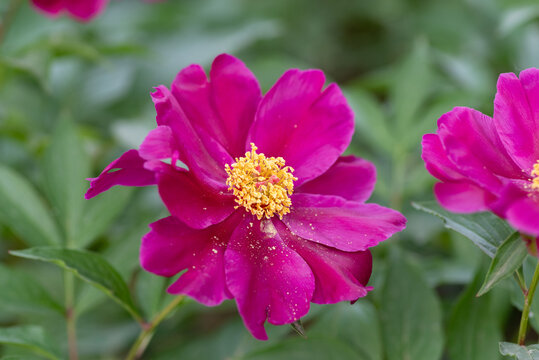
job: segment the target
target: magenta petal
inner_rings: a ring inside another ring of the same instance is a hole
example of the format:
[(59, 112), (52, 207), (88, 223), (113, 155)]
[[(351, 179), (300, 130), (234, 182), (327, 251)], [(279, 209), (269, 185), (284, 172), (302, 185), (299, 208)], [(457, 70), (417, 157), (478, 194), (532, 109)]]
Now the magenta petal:
[(401, 231), (405, 228), (406, 220), (404, 216), (397, 211), (374, 204), (365, 204), (349, 201), (339, 197), (332, 196), (305, 194), (293, 194), (291, 213), (286, 215), (283, 220), (292, 233), (302, 238), (345, 251), (363, 251), (390, 237), (395, 233)]
[(505, 185), (500, 194), (498, 198), (494, 201), (489, 203), (489, 209), (494, 213), (502, 218), (506, 218), (506, 213), (509, 208), (516, 202), (523, 198), (526, 198), (529, 194), (528, 188), (530, 184), (526, 181), (513, 181)]
[(315, 290), (313, 295), (312, 302), (322, 304), (336, 303), (342, 301), (354, 301), (361, 297), (366, 296), (370, 288), (366, 287), (372, 271), (372, 257), (370, 251), (349, 252), (345, 252), (309, 241), (293, 235), (279, 220), (274, 222), (279, 233), (290, 247), (295, 251), (307, 262), (314, 274), (315, 278)]
[(232, 297), (226, 286), (224, 266), (224, 254), (228, 240), (238, 220), (231, 219), (203, 230), (193, 230), (174, 217), (167, 217), (151, 224), (151, 231), (143, 237), (140, 252), (140, 261), (143, 268), (148, 271), (158, 275), (170, 277), (175, 275), (181, 271), (187, 269), (169, 288), (168, 292), (174, 294), (185, 294), (208, 306), (218, 305), (224, 300)]
[(371, 195), (375, 185), (376, 179), (376, 168), (371, 162), (354, 156), (342, 156), (324, 174), (304, 184), (295, 190), (298, 193), (308, 193), (326, 195), (337, 195), (349, 200), (360, 202), (365, 202)]
[(264, 326), (266, 319), (272, 324), (280, 325), (294, 322), (303, 316), (308, 312), (314, 289), (314, 278), (310, 268), (300, 256), (284, 244), (271, 220), (258, 221), (253, 216), (245, 216), (243, 220), (235, 230), (225, 253), (226, 275), (228, 288), (236, 300), (239, 312), (250, 332), (258, 339), (265, 340), (267, 336)]
[(163, 201), (172, 215), (178, 218), (192, 228), (201, 229), (220, 222), (229, 216), (234, 210), (234, 197), (230, 194), (221, 194), (209, 191), (200, 185), (188, 172), (169, 168), (168, 170), (157, 174), (159, 193)]
[(210, 74), (211, 82), (211, 101), (215, 106), (218, 113), (221, 119), (220, 123), (222, 131), (225, 135), (226, 142), (223, 144), (230, 154), (235, 157), (243, 156), (245, 149), (245, 143), (248, 131), (254, 119), (257, 108), (261, 98), (261, 91), (258, 82), (253, 74), (241, 61), (236, 58), (226, 54), (222, 54), (215, 59), (212, 65)]
[(172, 92), (187, 115), (191, 120), (198, 132), (203, 131), (223, 145), (230, 155), (236, 157), (242, 156), (245, 151), (245, 141), (248, 129), (253, 121), (257, 107), (261, 97), (260, 87), (254, 75), (239, 59), (223, 53), (214, 60), (210, 73), (211, 83), (207, 78), (203, 68), (198, 65), (192, 65), (182, 70), (171, 85)]
[(181, 70), (177, 75), (171, 85), (171, 92), (189, 120), (197, 133), (204, 133), (221, 144), (228, 144), (221, 120), (214, 106), (211, 102), (211, 87), (204, 70), (199, 64), (193, 64)]
[(205, 186), (218, 191), (226, 191), (227, 187), (225, 184), (226, 176), (224, 169), (224, 164), (232, 162), (232, 158), (228, 154), (214, 139), (208, 136), (201, 136), (196, 132), (180, 106), (174, 97), (167, 88), (163, 86), (158, 86), (152, 96), (157, 112), (157, 121), (159, 125), (166, 125), (170, 127), (177, 143), (180, 147), (180, 155), (181, 159), (185, 159), (186, 164), (195, 177)]
[(431, 175), (443, 181), (460, 180), (464, 179), (455, 166), (449, 159), (437, 134), (424, 134), (422, 141), (422, 158), (425, 163), (427, 169)]
[(52, 16), (57, 16), (64, 8), (64, 1), (62, 0), (32, 0), (33, 5), (38, 9), (42, 11), (47, 15)]
[(86, 193), (84, 198), (89, 199), (107, 190), (115, 185), (132, 186), (144, 186), (156, 184), (155, 176), (153, 172), (149, 171), (144, 168), (144, 161), (139, 155), (137, 150), (129, 150), (120, 157), (107, 166), (97, 178), (90, 178), (90, 187)]
[(449, 158), (458, 168), (461, 173), (477, 184), (493, 192), (499, 192), (504, 183), (497, 176), (516, 179), (523, 177), (522, 171), (510, 158), (497, 134), (493, 120), (477, 111), (469, 108), (458, 107), (443, 115), (438, 122), (439, 128), (438, 133)]
[(434, 193), (437, 199), (443, 207), (450, 211), (462, 213), (469, 213), (488, 210), (488, 204), (494, 200), (494, 195), (472, 184), (463, 182), (449, 182), (447, 183), (437, 183), (434, 187)]
[(264, 97), (261, 102), (248, 137), (248, 142), (254, 142), (266, 156), (284, 157), (287, 165), (295, 168), (295, 176), (299, 178), (295, 186), (317, 177), (329, 169), (348, 146), (354, 129), (353, 114), (337, 84), (332, 84), (322, 91), (325, 80), (323, 73), (317, 70), (288, 70)]
[(65, 8), (72, 16), (81, 21), (88, 21), (90, 20), (104, 10), (109, 0), (64, 0)]
[(187, 117), (191, 120), (192, 126), (198, 131), (202, 129), (207, 132), (215, 139), (221, 143), (226, 143), (225, 133), (222, 131), (222, 127), (220, 119), (214, 107), (211, 103), (210, 86), (207, 76), (203, 68), (197, 64), (193, 64), (181, 70), (177, 75), (171, 85), (171, 92), (174, 97), (185, 113)]
[(525, 197), (513, 203), (506, 212), (507, 219), (510, 224), (521, 232), (533, 236), (539, 236), (539, 196), (535, 193), (535, 197)]
[(150, 131), (139, 148), (139, 155), (146, 160), (156, 160), (172, 158), (174, 153), (178, 148), (171, 129), (167, 126), (162, 125)]
[(520, 80), (512, 73), (500, 74), (497, 86), (498, 91), (495, 98), (494, 119), (500, 137), (508, 152), (514, 160), (528, 175), (532, 171), (533, 165), (539, 158), (539, 142), (537, 138), (539, 131), (539, 69), (526, 69), (520, 73)]

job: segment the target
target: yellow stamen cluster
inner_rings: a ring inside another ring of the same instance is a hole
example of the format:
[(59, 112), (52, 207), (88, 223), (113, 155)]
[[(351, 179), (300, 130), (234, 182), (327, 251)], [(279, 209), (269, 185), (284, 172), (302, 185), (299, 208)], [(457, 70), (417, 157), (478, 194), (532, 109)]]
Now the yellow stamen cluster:
[(532, 182), (532, 186), (531, 184), (532, 189), (537, 190), (539, 190), (539, 159), (534, 165), (531, 175), (533, 177)]
[(263, 154), (256, 153), (257, 147), (251, 142), (251, 151), (245, 153), (245, 157), (236, 158), (234, 163), (230, 166), (227, 163), (224, 168), (228, 175), (226, 183), (233, 192), (236, 198), (235, 201), (240, 205), (235, 207), (243, 206), (260, 220), (264, 217), (268, 219), (277, 214), (281, 219), (286, 214), (290, 212), (291, 201), (289, 197), (293, 192), (293, 181), (298, 179), (291, 174), (295, 170), (289, 166), (285, 166), (285, 160), (281, 157), (267, 157)]

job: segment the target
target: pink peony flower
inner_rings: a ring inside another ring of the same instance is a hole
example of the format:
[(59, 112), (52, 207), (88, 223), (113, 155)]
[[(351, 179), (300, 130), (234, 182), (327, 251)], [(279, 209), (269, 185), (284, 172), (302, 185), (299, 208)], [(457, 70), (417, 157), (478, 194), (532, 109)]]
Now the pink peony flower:
[(429, 172), (442, 182), (435, 184), (434, 191), (436, 197), (442, 206), (451, 211), (464, 213), (489, 210), (508, 221), (511, 225), (522, 233), (535, 237), (539, 237), (539, 69), (532, 68), (522, 71), (519, 78), (513, 73), (500, 74), (497, 85), (497, 92), (494, 102), (494, 114), (492, 118), (470, 108), (458, 107), (443, 115), (438, 121), (438, 130), (436, 134), (426, 134), (423, 138), (423, 159)]
[(108, 0), (32, 0), (33, 5), (39, 10), (49, 16), (55, 17), (65, 12), (70, 16), (80, 21), (87, 22), (102, 12), (108, 3)]
[(350, 142), (354, 128), (353, 114), (338, 86), (333, 83), (324, 89), (325, 77), (321, 71), (292, 69), (286, 72), (263, 98), (257, 80), (241, 61), (229, 55), (220, 55), (213, 62), (209, 80), (200, 65), (190, 65), (178, 74), (170, 88), (158, 86), (152, 96), (157, 112), (157, 128), (150, 132), (138, 150), (129, 150), (111, 164), (96, 178), (92, 179), (86, 198), (91, 198), (115, 185), (138, 186), (157, 184), (160, 196), (172, 215), (150, 225), (151, 230), (142, 240), (140, 259), (143, 268), (158, 275), (170, 277), (188, 269), (167, 291), (172, 294), (185, 294), (210, 307), (233, 297), (246, 326), (257, 339), (268, 339), (263, 325), (266, 320), (277, 325), (292, 323), (307, 313), (311, 302), (322, 304), (356, 300), (367, 294), (372, 262), (368, 248), (404, 229), (406, 220), (399, 212), (374, 204), (365, 204), (375, 185), (375, 167), (368, 161), (352, 156), (340, 156)]

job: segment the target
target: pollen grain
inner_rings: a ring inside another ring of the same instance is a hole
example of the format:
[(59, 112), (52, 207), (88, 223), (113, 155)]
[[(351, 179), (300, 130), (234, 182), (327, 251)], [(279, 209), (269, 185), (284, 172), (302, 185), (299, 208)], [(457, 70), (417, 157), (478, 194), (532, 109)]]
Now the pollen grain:
[(531, 170), (532, 181), (531, 188), (534, 190), (539, 190), (539, 160), (537, 160), (537, 161), (534, 165), (532, 172)]

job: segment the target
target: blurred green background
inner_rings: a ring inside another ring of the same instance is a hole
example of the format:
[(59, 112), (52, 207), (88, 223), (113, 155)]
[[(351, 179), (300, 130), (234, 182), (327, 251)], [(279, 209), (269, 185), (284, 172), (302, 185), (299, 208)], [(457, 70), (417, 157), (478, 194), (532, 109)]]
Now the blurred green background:
[[(426, 171), (420, 157), (421, 135), (435, 131), (437, 117), (457, 106), (470, 106), (492, 115), (497, 75), (539, 65), (539, 5), (537, 0), (429, 0), (325, 1), (171, 0), (152, 4), (134, 0), (112, 1), (104, 14), (86, 25), (64, 18), (51, 20), (34, 11), (26, 1), (17, 12), (0, 46), (0, 163), (26, 179), (23, 203), (44, 208), (61, 230), (61, 238), (75, 237), (76, 246), (101, 253), (122, 275), (147, 319), (172, 298), (163, 291), (169, 281), (141, 271), (138, 262), (138, 246), (148, 224), (167, 214), (155, 189), (115, 189), (87, 203), (81, 198), (87, 186), (83, 178), (96, 176), (106, 164), (127, 149), (137, 147), (147, 132), (155, 126), (155, 115), (149, 92), (159, 84), (168, 85), (181, 68), (195, 62), (207, 67), (215, 56), (226, 51), (242, 59), (258, 78), (265, 92), (287, 68), (318, 68), (341, 86), (356, 114), (356, 133), (348, 151), (376, 163), (379, 179), (372, 200), (401, 210), (408, 219), (408, 229), (376, 248), (372, 283), (375, 290), (352, 306), (345, 304), (314, 306), (304, 322), (308, 340), (301, 339), (288, 327), (268, 327), (270, 341), (258, 342), (246, 332), (232, 302), (210, 309), (189, 300), (176, 314), (161, 325), (147, 351), (144, 359), (329, 359), (498, 360), (498, 341), (515, 341), (522, 301), (509, 281), (481, 298), (474, 298), (488, 267), (488, 258), (466, 238), (444, 229), (441, 220), (412, 208), (411, 201), (431, 200), (434, 180)], [(0, 325), (37, 324), (43, 328), (49, 343), (65, 353), (65, 320), (55, 304), (63, 304), (62, 272), (52, 265), (11, 257), (6, 251), (40, 244), (40, 240), (6, 214), (9, 204), (4, 201), (0, 215)], [(76, 282), (77, 325), (80, 355), (84, 359), (122, 359), (139, 332), (139, 327), (122, 308), (88, 284)], [(55, 187), (70, 187), (76, 215), (57, 205)], [(10, 345), (0, 348), (0, 355), (22, 354), (24, 359), (36, 357), (30, 350)], [(71, 132), (77, 141), (54, 147)], [(0, 11), (5, 13), (10, 1), (1, 0)], [(539, 330), (539, 320), (532, 317), (532, 325)], [(9, 184), (0, 176), (0, 188)], [(538, 340), (532, 329), (528, 339)], [(63, 153), (65, 157), (49, 159)]]

